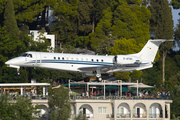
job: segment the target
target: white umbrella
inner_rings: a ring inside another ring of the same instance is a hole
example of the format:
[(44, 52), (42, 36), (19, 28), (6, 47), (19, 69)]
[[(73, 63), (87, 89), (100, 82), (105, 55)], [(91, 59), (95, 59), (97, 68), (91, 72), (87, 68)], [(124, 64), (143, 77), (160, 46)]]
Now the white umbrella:
[[(147, 85), (143, 83), (138, 83), (138, 89), (144, 89), (142, 88), (147, 89), (154, 88), (154, 86)], [(132, 87), (130, 88), (134, 89), (132, 88), (137, 89), (137, 85), (136, 86), (135, 84), (128, 87)]]

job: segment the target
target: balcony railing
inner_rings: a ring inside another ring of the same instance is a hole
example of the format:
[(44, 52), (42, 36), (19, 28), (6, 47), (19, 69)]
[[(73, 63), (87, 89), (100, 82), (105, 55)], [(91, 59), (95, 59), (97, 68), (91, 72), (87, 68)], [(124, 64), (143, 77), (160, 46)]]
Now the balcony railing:
[[(107, 99), (111, 99), (115, 100), (113, 99), (119, 100), (128, 99), (126, 100), (131, 99), (131, 100), (134, 99), (146, 99), (150, 100), (148, 99), (154, 100), (152, 99), (161, 100), (171, 100), (171, 97), (163, 96), (152, 96), (154, 97), (150, 96), (146, 96), (142, 97), (136, 96), (126, 97), (128, 96), (124, 96), (120, 97), (122, 96), (113, 95), (109, 96), (110, 95), (102, 96), (93, 96), (89, 97), (91, 96), (88, 97), (84, 96), (86, 97), (82, 97), (81, 95), (70, 95), (70, 99), (74, 100), (77, 99), (85, 99), (83, 100), (88, 99), (97, 99), (101, 100), (104, 99), (109, 100)], [(44, 100), (48, 99), (49, 96), (45, 95), (44, 97), (42, 94), (38, 94), (36, 95), (21, 95), (21, 96), (31, 99), (39, 99), (43, 100), (44, 98)], [(10, 98), (11, 99), (13, 100), (16, 99), (16, 96), (8, 95)]]
[(131, 114), (121, 114), (117, 113), (117, 118), (131, 118)]
[(149, 118), (163, 118), (163, 114), (149, 114)]
[[(142, 114), (133, 113), (133, 118), (146, 118), (147, 116), (147, 114), (146, 113)], [(163, 118), (163, 114), (149, 114), (149, 118)]]
[(133, 96), (129, 97), (123, 96), (122, 97), (118, 96), (95, 96), (87, 97), (85, 96), (83, 97), (79, 95), (70, 95), (70, 99), (107, 99), (105, 100), (110, 99), (150, 99), (163, 100), (161, 99), (166, 100), (171, 100), (171, 98), (166, 96), (152, 96), (154, 97), (150, 96), (143, 96), (145, 97)]

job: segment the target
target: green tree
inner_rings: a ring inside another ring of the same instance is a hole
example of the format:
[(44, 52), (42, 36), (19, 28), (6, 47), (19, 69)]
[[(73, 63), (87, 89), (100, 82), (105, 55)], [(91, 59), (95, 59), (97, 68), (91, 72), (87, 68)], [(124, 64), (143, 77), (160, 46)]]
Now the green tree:
[(112, 46), (113, 47), (115, 45), (115, 41), (117, 38), (117, 37), (110, 35), (104, 39), (101, 40), (98, 45), (96, 49), (96, 52), (101, 55), (106, 54), (110, 54), (110, 50)]
[[(155, 34), (155, 38), (158, 39), (172, 39), (173, 37), (173, 24), (171, 8), (169, 5), (169, 2), (166, 0), (150, 0), (150, 4), (149, 9), (151, 11), (150, 28), (150, 32), (154, 32)], [(165, 62), (168, 51), (172, 48), (172, 42), (166, 42), (161, 45), (162, 63), (162, 81), (163, 85), (165, 81)]]
[(98, 43), (102, 40), (104, 40), (109, 34), (111, 31), (112, 36), (116, 36), (119, 40), (119, 38), (134, 39), (136, 40), (136, 42), (140, 48), (143, 47), (146, 42), (149, 38), (149, 25), (150, 11), (144, 6), (140, 6), (140, 0), (129, 1), (127, 0), (121, 1), (117, 1), (113, 0), (111, 3), (111, 6), (104, 10), (103, 15), (100, 21), (95, 29), (95, 32), (88, 35), (89, 36), (85, 38), (90, 41), (91, 48), (95, 50), (99, 44), (96, 43)]
[(171, 106), (171, 115), (180, 116), (180, 101), (179, 103), (180, 95), (179, 94), (180, 90), (180, 86), (179, 85), (175, 85), (175, 86), (171, 88), (171, 97), (173, 100), (173, 104)]
[(98, 22), (96, 29), (95, 27), (95, 32), (88, 34), (90, 35), (85, 38), (88, 39), (89, 39), (91, 47), (91, 49), (92, 47), (95, 51), (100, 41), (104, 39), (105, 40), (107, 36), (108, 36), (111, 29), (112, 24), (111, 20), (112, 18), (112, 14), (111, 9), (109, 6), (106, 11), (105, 9), (102, 14), (103, 14), (103, 16), (99, 23)]
[(85, 115), (83, 115), (82, 110), (78, 115), (78, 116), (73, 119), (76, 120), (88, 120), (88, 117), (87, 119)]
[(171, 3), (173, 7), (173, 9), (179, 9), (180, 7), (180, 1), (178, 0), (171, 0)]
[(149, 38), (149, 25), (150, 11), (144, 6), (140, 6), (140, 1), (138, 0), (130, 1), (128, 0), (124, 1), (126, 0), (122, 1), (114, 2), (113, 6), (113, 10), (112, 10), (114, 14), (112, 15), (114, 16), (113, 18), (112, 35), (118, 36), (118, 38), (124, 38), (131, 39), (135, 39), (137, 43), (140, 47), (143, 47), (146, 42)]
[(123, 39), (119, 39), (115, 40), (115, 44), (110, 50), (110, 51), (112, 55), (127, 54), (131, 54), (139, 52), (141, 48), (139, 48), (135, 40), (134, 39), (130, 39), (122, 38)]
[(13, 2), (12, 0), (7, 0), (7, 3), (5, 8), (4, 17), (5, 21), (4, 19), (4, 26), (6, 26), (6, 28), (5, 28), (7, 32), (9, 35), (10, 36), (14, 39), (18, 40), (19, 38), (19, 31), (15, 17), (14, 7)]
[(57, 39), (60, 43), (60, 49), (62, 44), (65, 45), (71, 45), (73, 46), (73, 44), (72, 44), (74, 39), (77, 38), (77, 32), (75, 28), (75, 26), (72, 21), (77, 12), (77, 8), (78, 0), (74, 0), (64, 1), (58, 0), (57, 4), (53, 9), (54, 11), (52, 16), (54, 16), (56, 17), (56, 21), (55, 19), (54, 23), (50, 29), (51, 33), (55, 34)]
[(13, 0), (15, 13), (16, 13), (16, 18), (18, 22), (18, 23), (23, 22), (27, 23), (29, 22), (33, 22), (35, 20), (35, 16), (39, 14), (42, 10), (43, 12), (43, 8), (45, 5), (44, 0), (43, 2), (39, 0), (33, 1), (35, 0)]
[(97, 25), (103, 17), (104, 14), (102, 14), (104, 10), (106, 10), (110, 5), (111, 7), (111, 4), (112, 0), (97, 0), (99, 1), (95, 0), (91, 0), (90, 16), (91, 18), (92, 30), (92, 34), (95, 30), (95, 27), (97, 27)]
[(50, 119), (53, 120), (67, 120), (69, 119), (71, 110), (71, 106), (69, 98), (69, 90), (67, 89), (62, 85), (59, 89), (58, 87), (54, 92), (54, 95), (49, 97), (48, 100), (49, 109), (50, 115)]
[(1, 95), (0, 100), (0, 106), (1, 104), (0, 111), (0, 119), (5, 120), (19, 120), (26, 119), (31, 120), (36, 119), (31, 115), (36, 114), (40, 113), (38, 112), (40, 111), (37, 111), (38, 106), (37, 105), (35, 106), (31, 104), (31, 100), (23, 97), (19, 96), (16, 97), (16, 101), (15, 99), (14, 101), (9, 98), (8, 95)]

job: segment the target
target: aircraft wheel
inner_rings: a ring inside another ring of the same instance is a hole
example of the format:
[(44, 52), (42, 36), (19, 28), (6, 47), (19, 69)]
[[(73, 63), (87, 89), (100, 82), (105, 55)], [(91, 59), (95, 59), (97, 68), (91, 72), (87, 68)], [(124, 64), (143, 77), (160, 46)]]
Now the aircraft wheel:
[(102, 80), (102, 78), (100, 77), (96, 77), (96, 80), (99, 82), (103, 81)]
[(17, 72), (17, 75), (20, 75), (20, 72)]
[(90, 80), (87, 76), (85, 79), (84, 77), (84, 82), (89, 82)]

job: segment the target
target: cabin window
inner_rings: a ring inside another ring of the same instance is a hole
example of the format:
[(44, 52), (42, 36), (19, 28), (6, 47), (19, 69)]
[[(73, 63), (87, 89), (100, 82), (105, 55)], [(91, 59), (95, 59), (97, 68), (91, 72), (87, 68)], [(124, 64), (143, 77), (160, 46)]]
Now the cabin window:
[(58, 57), (58, 60), (60, 60), (60, 57)]
[(103, 59), (100, 61), (103, 62)]
[(93, 59), (90, 60), (93, 61)]
[(53, 58), (56, 59), (56, 57)]
[(97, 61), (98, 63), (98, 58)]
[(64, 60), (64, 57), (62, 57), (62, 60)]

